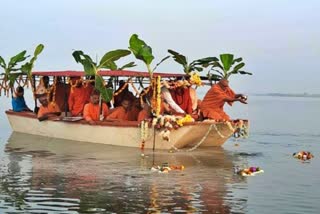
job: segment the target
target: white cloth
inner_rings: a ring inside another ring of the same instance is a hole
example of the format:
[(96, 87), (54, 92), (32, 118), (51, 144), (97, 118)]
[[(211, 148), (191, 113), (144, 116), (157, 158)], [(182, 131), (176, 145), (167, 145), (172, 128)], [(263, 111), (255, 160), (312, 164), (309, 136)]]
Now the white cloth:
[(163, 97), (165, 100), (169, 105), (172, 109), (178, 113), (182, 113), (182, 114), (186, 113), (180, 108), (181, 107), (177, 105), (173, 99), (168, 89), (164, 86), (161, 88), (161, 92), (163, 96)]

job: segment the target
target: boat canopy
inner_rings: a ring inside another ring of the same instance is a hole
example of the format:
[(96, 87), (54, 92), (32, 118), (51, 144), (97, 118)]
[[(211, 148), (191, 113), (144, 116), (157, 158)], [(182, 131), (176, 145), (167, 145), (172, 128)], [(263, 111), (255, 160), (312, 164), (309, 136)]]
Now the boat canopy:
[[(108, 70), (100, 70), (98, 74), (102, 76), (119, 77), (149, 77), (149, 73), (147, 72), (138, 71), (118, 70), (114, 71)], [(67, 70), (65, 71), (33, 71), (32, 74), (34, 76), (58, 76), (63, 77), (82, 76), (86, 76), (85, 72), (81, 71), (77, 71)], [(164, 73), (154, 72), (153, 75), (155, 77), (160, 76), (163, 78), (178, 77), (182, 77), (186, 76), (186, 74), (168, 73)]]

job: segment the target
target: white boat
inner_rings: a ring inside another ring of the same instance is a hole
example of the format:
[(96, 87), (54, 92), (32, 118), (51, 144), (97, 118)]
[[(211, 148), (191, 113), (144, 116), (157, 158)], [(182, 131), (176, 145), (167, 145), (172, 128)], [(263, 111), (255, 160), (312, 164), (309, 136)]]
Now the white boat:
[[(13, 131), (17, 132), (69, 140), (85, 142), (98, 143), (111, 145), (133, 147), (141, 147), (141, 131), (140, 124), (136, 121), (127, 121), (123, 122), (115, 121), (104, 121), (100, 122), (96, 125), (90, 125), (86, 122), (82, 120), (78, 121), (55, 121), (49, 120), (40, 122), (34, 113), (28, 112), (14, 112), (10, 110), (5, 112), (7, 116)], [(155, 145), (155, 149), (183, 149), (181, 148), (193, 149), (197, 147), (205, 147), (220, 146), (227, 141), (227, 139), (233, 135), (236, 127), (230, 123), (207, 121), (187, 123), (183, 126), (171, 131), (169, 141), (164, 139), (160, 134), (161, 130), (159, 130), (149, 127), (147, 136), (145, 140), (144, 148), (153, 148)], [(243, 122), (247, 125), (247, 121)]]
[[(54, 121), (50, 120), (39, 122), (35, 114), (30, 112), (15, 112), (8, 110), (6, 113), (13, 131), (17, 132), (69, 140), (85, 142), (98, 143), (111, 145), (133, 147), (141, 147), (144, 140), (144, 148), (167, 149), (180, 149), (185, 148), (192, 150), (198, 147), (205, 147), (220, 146), (227, 141), (228, 138), (233, 135), (235, 131), (239, 131), (237, 123), (232, 122), (214, 122), (209, 120), (189, 123), (184, 124), (181, 128), (170, 130), (170, 140), (164, 138), (162, 134), (163, 129), (156, 129), (150, 124), (148, 129), (141, 130), (140, 124), (136, 121), (104, 121), (100, 122), (96, 125), (90, 125), (83, 120), (77, 120), (77, 118), (68, 118), (72, 120), (64, 120)], [(148, 72), (128, 71), (99, 71), (100, 75), (104, 77), (111, 77), (116, 79), (120, 78), (135, 78), (137, 82), (149, 77)], [(34, 77), (48, 76), (59, 77), (66, 77), (77, 76), (81, 77), (85, 76), (85, 72), (65, 71), (53, 71), (51, 72), (33, 72)], [(153, 73), (155, 77), (159, 76), (162, 78), (171, 78), (182, 77), (186, 74)], [(248, 121), (245, 120), (243, 124), (248, 128)], [(144, 136), (141, 136), (142, 131)]]

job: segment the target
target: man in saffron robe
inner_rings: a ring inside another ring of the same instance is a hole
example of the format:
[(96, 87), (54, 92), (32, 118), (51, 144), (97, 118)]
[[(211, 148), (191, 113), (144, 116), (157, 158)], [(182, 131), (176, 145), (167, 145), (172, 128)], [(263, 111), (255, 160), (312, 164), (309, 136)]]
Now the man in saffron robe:
[(125, 99), (125, 100), (122, 101), (121, 106), (116, 107), (107, 117), (107, 119), (116, 120), (128, 120), (129, 114), (129, 109), (130, 101)]
[(89, 102), (90, 102), (90, 96), (92, 89), (92, 87), (89, 83), (87, 87), (85, 87), (83, 86), (81, 80), (77, 77), (75, 78), (71, 78), (71, 82), (72, 81), (76, 82), (76, 86), (70, 89), (70, 93), (68, 101), (69, 108), (69, 112), (70, 110), (72, 116), (81, 116), (83, 112), (84, 105)]
[(140, 100), (138, 99), (136, 97), (132, 103), (134, 104), (129, 108), (128, 120), (131, 121), (137, 121), (139, 113), (141, 110)]
[(124, 80), (120, 80), (119, 83), (119, 87), (115, 92), (116, 96), (114, 96), (114, 107), (117, 107), (122, 105), (122, 101), (126, 99), (130, 101), (131, 102), (133, 102), (136, 98), (133, 94), (133, 93), (129, 91), (129, 85), (126, 85), (126, 82)]
[(180, 80), (178, 80), (176, 84), (176, 88), (175, 89), (170, 91), (173, 99), (178, 106), (186, 113), (188, 114), (192, 114), (192, 100), (191, 100), (189, 88), (184, 86), (184, 81)]
[(217, 121), (226, 121), (230, 120), (230, 117), (223, 111), (223, 107), (226, 102), (231, 106), (234, 101), (238, 101), (242, 103), (247, 104), (246, 100), (245, 102), (245, 97), (241, 94), (235, 94), (233, 90), (229, 87), (229, 81), (226, 79), (221, 79), (218, 83), (213, 85), (209, 90), (205, 96), (201, 104), (200, 108), (205, 118), (213, 119)]
[(41, 105), (37, 114), (38, 119), (40, 122), (44, 120), (51, 119), (51, 120), (59, 118), (61, 112), (58, 106), (54, 103), (49, 103), (48, 100), (47, 94), (46, 94), (39, 96), (39, 101), (41, 104)]
[[(86, 104), (84, 107), (83, 115), (86, 121), (91, 125), (97, 124), (95, 122), (100, 120), (100, 111), (101, 109), (99, 105), (99, 99), (100, 95), (99, 91), (95, 90), (91, 93), (90, 99), (90, 103)], [(103, 118), (106, 118), (108, 114), (108, 108), (106, 104), (104, 103), (102, 103), (102, 112)]]

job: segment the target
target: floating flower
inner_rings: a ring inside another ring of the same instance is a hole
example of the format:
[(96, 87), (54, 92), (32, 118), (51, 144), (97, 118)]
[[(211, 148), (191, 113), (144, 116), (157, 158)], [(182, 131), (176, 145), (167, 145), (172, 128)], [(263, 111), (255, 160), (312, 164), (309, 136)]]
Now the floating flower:
[(314, 157), (312, 153), (311, 155), (311, 152), (307, 151), (299, 151), (301, 152), (293, 153), (293, 157), (298, 159), (302, 160), (306, 161), (304, 160), (309, 160), (313, 158)]

